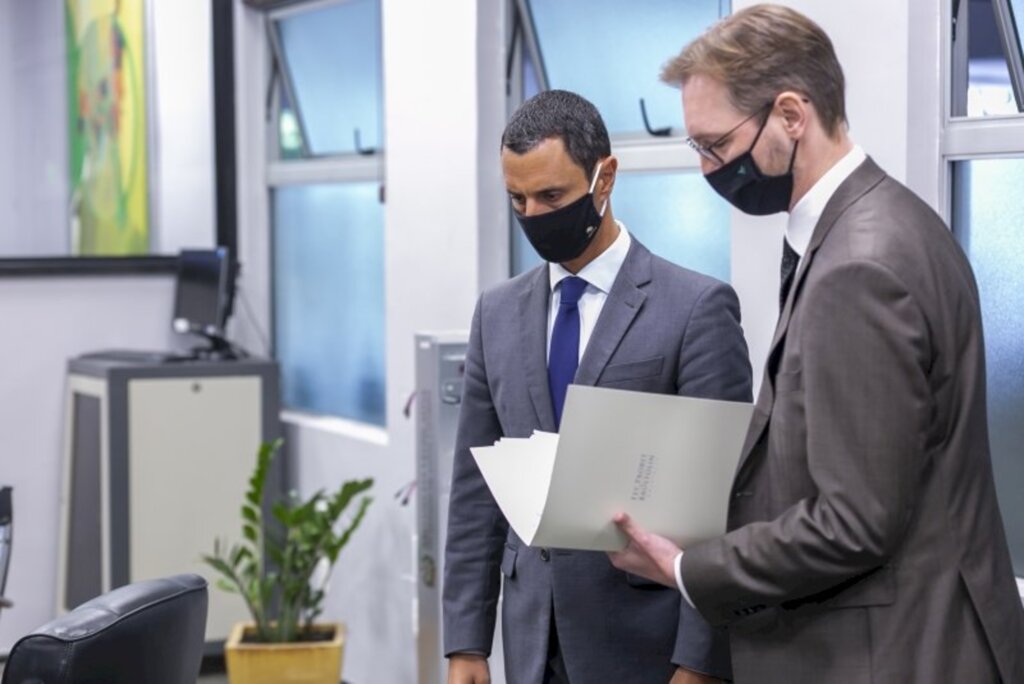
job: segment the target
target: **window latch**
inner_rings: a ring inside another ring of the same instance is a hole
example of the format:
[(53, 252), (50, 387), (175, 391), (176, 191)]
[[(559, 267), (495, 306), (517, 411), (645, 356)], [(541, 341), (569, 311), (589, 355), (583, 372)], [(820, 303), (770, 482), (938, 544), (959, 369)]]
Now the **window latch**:
[(661, 137), (667, 137), (671, 135), (671, 127), (665, 127), (654, 129), (650, 125), (646, 109), (644, 98), (641, 97), (639, 101), (642, 118), (645, 129), (650, 136)]
[(361, 142), (360, 131), (358, 127), (354, 129), (354, 146), (355, 150), (359, 155), (366, 156), (370, 156), (376, 154), (377, 151), (375, 147), (362, 147)]

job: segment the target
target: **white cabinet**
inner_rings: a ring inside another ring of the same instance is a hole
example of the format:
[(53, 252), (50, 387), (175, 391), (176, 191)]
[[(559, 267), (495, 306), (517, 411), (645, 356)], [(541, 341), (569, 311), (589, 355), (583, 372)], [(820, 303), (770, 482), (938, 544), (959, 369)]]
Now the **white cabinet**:
[[(212, 552), (215, 537), (238, 542), (240, 533), (240, 508), (260, 442), (278, 436), (278, 366), (268, 361), (181, 362), (148, 364), (76, 359), (70, 363), (67, 390), (67, 447), (61, 512), (61, 564), (58, 576), (58, 611), (64, 611), (112, 588), (143, 579), (186, 572), (202, 574), (211, 582), (207, 642), (223, 641), (233, 623), (247, 617), (242, 599), (213, 587), (215, 576), (200, 558)], [(283, 464), (277, 463), (271, 479), (271, 494), (283, 488)]]

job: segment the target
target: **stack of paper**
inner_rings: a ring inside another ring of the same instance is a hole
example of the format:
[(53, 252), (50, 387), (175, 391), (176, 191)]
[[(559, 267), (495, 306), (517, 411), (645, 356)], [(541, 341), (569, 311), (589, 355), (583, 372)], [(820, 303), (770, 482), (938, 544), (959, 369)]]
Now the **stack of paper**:
[(698, 399), (570, 385), (560, 435), (536, 431), (530, 438), (502, 438), (494, 446), (473, 448), (472, 453), (498, 505), (518, 536), (528, 545), (593, 550), (621, 550), (626, 539), (611, 521), (616, 512), (628, 512), (643, 528), (669, 538), (683, 547), (724, 533), (730, 487), (752, 411), (751, 404)]

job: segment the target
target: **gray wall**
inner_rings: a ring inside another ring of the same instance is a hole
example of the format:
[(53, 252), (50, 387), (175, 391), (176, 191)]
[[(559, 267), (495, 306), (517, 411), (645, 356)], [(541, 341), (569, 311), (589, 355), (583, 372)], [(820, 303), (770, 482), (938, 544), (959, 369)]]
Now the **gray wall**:
[(0, 22), (7, 33), (0, 48), (0, 73), (6, 121), (0, 176), (6, 197), (0, 208), (0, 255), (47, 253), (67, 253), (66, 209), (68, 184), (66, 169), (67, 118), (64, 73), (65, 58), (62, 3), (51, 0), (40, 2), (20, 2), (16, 0), (0, 0)]
[[(13, 58), (10, 34), (11, 30), (9, 15), (9, 3), (5, 0), (0, 2), (0, 95), (5, 101), (13, 94), (11, 90), (11, 80), (9, 72), (3, 65), (10, 64)], [(0, 106), (0, 150), (11, 150), (11, 126), (12, 108), (5, 106)], [(0, 207), (10, 206), (10, 190), (12, 186), (11, 172), (11, 165), (0, 163)], [(0, 220), (0, 227), (6, 225)], [(5, 238), (0, 237), (0, 243)]]
[[(0, 460), (0, 482), (15, 486), (15, 544), (7, 593), (16, 604), (0, 618), (0, 653), (7, 652), (15, 639), (54, 617), (60, 477), (64, 417), (64, 370), (68, 357), (100, 348), (164, 349), (177, 342), (170, 330), (174, 278), (167, 276), (0, 278)], [(6, 250), (12, 237), (22, 244), (37, 239), (66, 248), (66, 128), (63, 1), (59, 0), (0, 0), (0, 253)], [(151, 18), (151, 104), (159, 115), (153, 125), (153, 217), (162, 246), (172, 251), (183, 245), (208, 246), (213, 243), (212, 109), (209, 4), (198, 0), (147, 0)]]
[(117, 347), (159, 349), (169, 345), (171, 334), (169, 327), (173, 286), (171, 277), (97, 278), (50, 278), (42, 279), (0, 279), (0, 321), (4, 322), (0, 343), (0, 427), (0, 481), (14, 486), (15, 536), (7, 594), (16, 604), (0, 618), (0, 653), (6, 653), (17, 638), (54, 617), (56, 600), (58, 518), (64, 415), (64, 368), (68, 358), (89, 350)]

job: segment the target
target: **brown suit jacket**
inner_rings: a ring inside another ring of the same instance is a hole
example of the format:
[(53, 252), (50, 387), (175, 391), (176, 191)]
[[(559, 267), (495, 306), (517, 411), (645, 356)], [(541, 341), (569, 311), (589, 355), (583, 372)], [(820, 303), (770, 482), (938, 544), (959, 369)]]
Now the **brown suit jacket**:
[(868, 159), (838, 189), (824, 210), (782, 311), (730, 500), (728, 534), (686, 550), (682, 563), (683, 581), (698, 610), (713, 624), (730, 626), (735, 681), (765, 683), (1024, 682), (1024, 621), (994, 490), (987, 431), (984, 349), (976, 284), (968, 261), (938, 215)]

